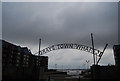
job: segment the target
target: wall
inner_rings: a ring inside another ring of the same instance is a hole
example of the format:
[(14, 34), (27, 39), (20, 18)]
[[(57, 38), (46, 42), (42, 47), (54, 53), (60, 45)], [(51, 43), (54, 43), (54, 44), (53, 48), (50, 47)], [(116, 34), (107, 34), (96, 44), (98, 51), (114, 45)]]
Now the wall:
[(95, 65), (91, 66), (91, 71), (92, 79), (93, 81), (102, 80), (100, 81), (108, 79), (113, 80), (117, 80), (117, 76), (116, 71), (117, 71), (115, 66), (104, 66)]

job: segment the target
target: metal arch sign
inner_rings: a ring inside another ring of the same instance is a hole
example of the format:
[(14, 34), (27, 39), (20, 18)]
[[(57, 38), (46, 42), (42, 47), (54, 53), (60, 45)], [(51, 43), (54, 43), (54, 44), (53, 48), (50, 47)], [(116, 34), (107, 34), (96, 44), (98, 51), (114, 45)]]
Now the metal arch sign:
[[(61, 49), (76, 49), (88, 52), (93, 54), (93, 49), (94, 48), (83, 45), (71, 43), (65, 43), (61, 44), (58, 44), (50, 46), (44, 49), (39, 52), (40, 54), (41, 55), (42, 55), (51, 51)], [(94, 49), (94, 54), (95, 54), (100, 57), (102, 56), (103, 52), (99, 51), (101, 50)]]

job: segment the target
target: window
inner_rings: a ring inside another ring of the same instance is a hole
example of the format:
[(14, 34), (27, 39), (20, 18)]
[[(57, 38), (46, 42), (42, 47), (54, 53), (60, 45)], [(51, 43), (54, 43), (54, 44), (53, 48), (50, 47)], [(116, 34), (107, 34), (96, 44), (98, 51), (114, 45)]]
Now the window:
[(18, 59), (17, 62), (20, 62)]
[(28, 62), (25, 63), (28, 65)]
[(16, 64), (16, 66), (19, 66), (19, 64)]
[(27, 55), (27, 58), (29, 58), (29, 55)]
[(19, 55), (20, 55), (19, 51), (18, 54)]
[(11, 55), (11, 59), (13, 56), (14, 55)]

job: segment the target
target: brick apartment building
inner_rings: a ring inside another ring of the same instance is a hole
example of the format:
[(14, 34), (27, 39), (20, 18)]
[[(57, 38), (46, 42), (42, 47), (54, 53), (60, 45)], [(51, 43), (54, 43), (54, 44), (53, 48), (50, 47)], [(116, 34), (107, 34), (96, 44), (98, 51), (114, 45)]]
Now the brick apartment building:
[[(21, 47), (13, 44), (3, 40), (1, 40), (0, 41), (2, 41), (2, 81), (8, 81), (13, 80), (18, 81), (22, 80), (22, 81), (26, 80), (33, 81), (38, 81), (43, 78), (40, 77), (40, 73), (43, 72), (48, 69), (48, 57), (42, 56), (36, 56), (32, 54), (30, 50), (26, 47)], [(41, 70), (42, 68), (42, 72)]]

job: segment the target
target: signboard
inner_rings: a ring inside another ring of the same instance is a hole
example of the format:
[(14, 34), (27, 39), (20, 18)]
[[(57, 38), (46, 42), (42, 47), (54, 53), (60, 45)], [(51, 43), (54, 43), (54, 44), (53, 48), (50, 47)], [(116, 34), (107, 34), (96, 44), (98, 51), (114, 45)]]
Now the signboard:
[[(54, 50), (65, 49), (75, 49), (85, 51), (93, 54), (93, 49), (94, 48), (83, 45), (71, 43), (62, 43), (64, 44), (59, 44), (50, 46), (40, 51), (40, 55), (42, 55), (49, 52)], [(95, 54), (100, 57), (102, 57), (100, 56), (104, 53), (99, 50), (95, 49), (94, 50), (94, 54)]]

